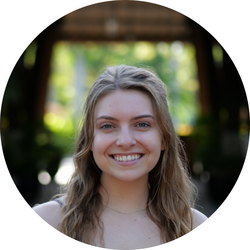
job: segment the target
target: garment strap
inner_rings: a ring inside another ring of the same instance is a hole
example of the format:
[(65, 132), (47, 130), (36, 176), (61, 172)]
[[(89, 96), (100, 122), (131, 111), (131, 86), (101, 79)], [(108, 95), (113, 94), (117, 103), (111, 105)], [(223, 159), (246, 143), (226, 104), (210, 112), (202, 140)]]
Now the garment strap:
[(56, 202), (60, 205), (61, 209), (62, 208), (64, 204), (63, 203), (59, 198), (57, 199), (52, 200)]

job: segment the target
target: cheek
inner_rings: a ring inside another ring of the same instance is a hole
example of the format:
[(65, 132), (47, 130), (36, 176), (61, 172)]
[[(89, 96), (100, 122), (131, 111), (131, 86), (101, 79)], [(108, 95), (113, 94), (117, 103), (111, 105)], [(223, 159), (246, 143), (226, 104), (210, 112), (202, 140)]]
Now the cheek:
[(102, 164), (100, 163), (104, 162), (104, 157), (103, 159), (104, 153), (104, 148), (101, 146), (103, 145), (98, 139), (97, 137), (97, 141), (95, 138), (92, 145), (92, 149), (93, 157), (95, 161), (95, 162), (100, 169), (102, 170)]
[(95, 137), (93, 142), (92, 144), (92, 148), (93, 154), (94, 156), (100, 154), (101, 154), (104, 149), (104, 144), (102, 143), (102, 139), (101, 141), (98, 137)]
[(153, 133), (149, 136), (148, 136), (146, 141), (145, 139), (145, 144), (149, 151), (154, 152), (155, 156), (156, 155), (160, 154), (160, 151), (164, 149), (162, 149), (164, 145), (161, 137), (159, 133), (153, 132), (155, 133)]
[(93, 142), (92, 145), (92, 150), (94, 155), (98, 155), (103, 154), (107, 151), (111, 144), (112, 144), (111, 137), (105, 134), (100, 134), (96, 133), (94, 136)]

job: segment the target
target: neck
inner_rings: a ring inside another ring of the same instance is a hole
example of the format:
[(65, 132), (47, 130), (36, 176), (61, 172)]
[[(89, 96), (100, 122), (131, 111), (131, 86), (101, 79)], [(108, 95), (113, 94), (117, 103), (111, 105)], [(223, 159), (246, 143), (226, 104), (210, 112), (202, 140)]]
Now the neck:
[(102, 185), (99, 191), (102, 196), (104, 206), (107, 206), (118, 211), (126, 213), (130, 213), (138, 210), (143, 209), (147, 206), (148, 190), (148, 178), (142, 178), (139, 180), (128, 182), (123, 182), (123, 181), (111, 178), (105, 175), (102, 175), (101, 180)]

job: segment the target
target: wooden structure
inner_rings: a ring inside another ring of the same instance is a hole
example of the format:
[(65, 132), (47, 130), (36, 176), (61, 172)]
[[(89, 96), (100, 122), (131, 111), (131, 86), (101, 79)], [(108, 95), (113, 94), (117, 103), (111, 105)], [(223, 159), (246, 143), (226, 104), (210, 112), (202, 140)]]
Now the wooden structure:
[[(181, 14), (168, 8), (153, 4), (136, 1), (123, 1), (115, 1), (100, 3), (83, 8), (68, 14), (51, 25), (36, 38), (38, 46), (37, 55), (37, 63), (35, 66), (34, 80), (39, 87), (37, 92), (35, 113), (39, 116), (43, 116), (47, 80), (49, 75), (49, 65), (53, 43), (61, 40), (74, 41), (120, 41), (124, 42), (129, 41), (138, 41), (142, 40), (156, 42), (161, 41), (165, 41), (169, 42), (178, 40), (191, 42), (195, 45), (196, 51), (200, 89), (200, 100), (203, 113), (208, 113), (213, 109), (217, 109), (218, 105), (216, 97), (210, 92), (221, 83), (234, 78), (239, 78), (236, 70), (230, 70), (234, 67), (228, 55), (224, 52), (224, 63), (223, 67), (217, 68), (213, 60), (212, 52), (212, 48), (217, 42), (209, 33), (192, 20)], [(241, 95), (245, 96), (240, 79), (238, 79), (232, 95), (238, 94), (239, 99)], [(235, 74), (231, 77), (229, 74)]]

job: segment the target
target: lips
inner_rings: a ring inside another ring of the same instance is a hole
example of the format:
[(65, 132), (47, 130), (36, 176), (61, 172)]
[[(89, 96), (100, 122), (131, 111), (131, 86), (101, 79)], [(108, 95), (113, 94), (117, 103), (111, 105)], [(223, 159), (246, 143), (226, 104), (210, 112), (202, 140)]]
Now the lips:
[(142, 157), (144, 155), (142, 154), (133, 154), (123, 155), (119, 154), (116, 154), (112, 155), (112, 157), (113, 158), (118, 161), (121, 162), (127, 162), (136, 160)]

